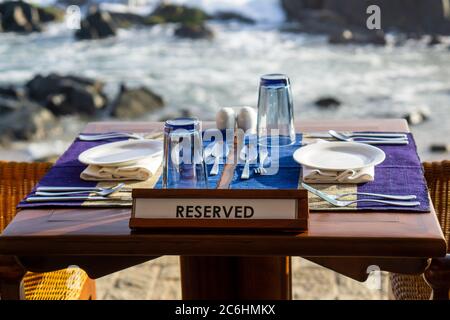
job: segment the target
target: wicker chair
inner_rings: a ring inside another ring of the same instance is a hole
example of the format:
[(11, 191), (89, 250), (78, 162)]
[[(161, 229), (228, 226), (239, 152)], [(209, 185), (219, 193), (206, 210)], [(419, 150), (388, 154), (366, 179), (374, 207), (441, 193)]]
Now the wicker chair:
[[(70, 268), (46, 273), (37, 273), (27, 272), (23, 279), (23, 292), (22, 296), (27, 300), (62, 300), (85, 299), (95, 299), (95, 282), (89, 278), (87, 274), (82, 270), (78, 268)], [(51, 163), (28, 163), (6, 162), (0, 161), (0, 233), (14, 217), (16, 213), (16, 206), (23, 197), (30, 192), (32, 188), (42, 176), (46, 173), (51, 166)]]
[[(425, 176), (432, 201), (445, 237), (448, 244), (450, 241), (450, 161), (446, 160), (441, 162), (425, 163), (423, 164)], [(430, 299), (432, 291), (425, 281), (423, 275), (407, 275), (392, 273), (390, 277), (391, 286), (393, 297), (398, 300), (423, 300)], [(448, 253), (446, 262), (450, 256)], [(448, 294), (448, 286), (447, 288), (447, 296)], [(443, 295), (445, 296), (445, 291)]]

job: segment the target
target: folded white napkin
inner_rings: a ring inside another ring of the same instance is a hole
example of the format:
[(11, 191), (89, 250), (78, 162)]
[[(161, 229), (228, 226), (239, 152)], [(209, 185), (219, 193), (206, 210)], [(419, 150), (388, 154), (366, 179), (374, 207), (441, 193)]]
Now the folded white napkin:
[(302, 166), (302, 170), (303, 180), (306, 183), (360, 183), (372, 181), (374, 180), (375, 173), (374, 172), (374, 166), (360, 169), (356, 170), (351, 169), (340, 171), (321, 170), (316, 168), (306, 167), (308, 166)]
[(105, 167), (94, 165), (89, 165), (80, 175), (81, 179), (91, 181), (123, 181), (134, 180), (145, 181), (152, 177), (158, 170), (162, 161), (162, 155), (153, 157), (149, 157), (138, 161), (131, 165), (112, 167)]

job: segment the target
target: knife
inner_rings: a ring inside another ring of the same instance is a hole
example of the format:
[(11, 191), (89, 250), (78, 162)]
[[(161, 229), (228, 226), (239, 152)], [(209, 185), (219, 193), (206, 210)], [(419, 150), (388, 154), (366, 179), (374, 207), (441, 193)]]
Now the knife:
[(47, 196), (31, 196), (27, 198), (26, 197), (26, 202), (57, 202), (78, 201), (95, 201), (116, 200), (121, 200), (125, 201), (132, 200), (129, 198), (122, 197), (118, 198), (114, 198), (98, 196), (53, 196), (55, 197)]
[[(102, 191), (109, 188), (91, 187), (74, 187), (54, 186), (41, 186), (36, 189), (37, 192), (71, 192), (80, 191), (80, 193), (85, 192), (95, 192)], [(120, 188), (120, 192), (130, 192), (133, 190), (129, 187), (125, 187), (121, 189)]]

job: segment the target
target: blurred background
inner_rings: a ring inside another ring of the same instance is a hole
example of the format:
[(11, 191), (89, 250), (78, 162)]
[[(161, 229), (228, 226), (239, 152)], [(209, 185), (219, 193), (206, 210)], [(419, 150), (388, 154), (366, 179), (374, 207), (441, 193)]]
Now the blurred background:
[[(363, 118), (407, 118), (416, 139), (422, 160), (450, 159), (450, 0), (176, 0), (168, 1), (146, 0), (64, 0), (0, 1), (0, 160), (31, 161), (53, 160), (63, 152), (87, 122), (103, 120), (159, 120), (188, 115), (212, 121), (219, 107), (246, 105), (256, 107), (259, 75), (270, 73), (285, 73), (291, 78), (296, 120)], [(164, 257), (100, 279), (96, 282), (99, 299), (173, 299), (181, 297), (177, 257)], [(387, 275), (383, 272), (371, 278), (378, 286), (362, 284), (297, 257), (293, 259), (293, 294), (295, 299), (386, 299), (388, 295)], [(381, 30), (367, 28), (368, 6), (375, 4), (380, 8)]]
[[(19, 160), (48, 160), (58, 156), (88, 121), (112, 119), (127, 120), (161, 120), (182, 115), (196, 116), (203, 120), (212, 120), (218, 107), (243, 105), (256, 106), (258, 77), (266, 73), (286, 73), (292, 80), (296, 120), (331, 118), (407, 118), (417, 139), (421, 160), (449, 158), (450, 116), (450, 0), (398, 0), (394, 1), (330, 0), (84, 0), (0, 1), (0, 159)], [(366, 8), (371, 4), (379, 5), (382, 30), (368, 30)]]

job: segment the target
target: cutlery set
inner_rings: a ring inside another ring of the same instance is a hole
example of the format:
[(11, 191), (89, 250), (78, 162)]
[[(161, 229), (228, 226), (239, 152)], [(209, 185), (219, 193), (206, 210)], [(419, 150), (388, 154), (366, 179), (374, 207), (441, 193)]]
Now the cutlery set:
[(84, 201), (88, 200), (91, 201), (110, 200), (109, 196), (119, 191), (124, 192), (131, 192), (131, 189), (124, 189), (125, 185), (124, 183), (120, 183), (110, 188), (88, 187), (68, 187), (60, 186), (62, 187), (54, 186), (41, 186), (36, 189), (34, 196), (31, 196), (26, 199), (27, 202), (43, 202), (50, 201), (54, 202), (61, 201)]
[(409, 142), (406, 134), (400, 133), (346, 133), (338, 132), (334, 130), (329, 130), (328, 132), (312, 133), (308, 134), (308, 137), (313, 138), (333, 138), (340, 141), (349, 142), (355, 142), (368, 144), (373, 145), (407, 145)]

